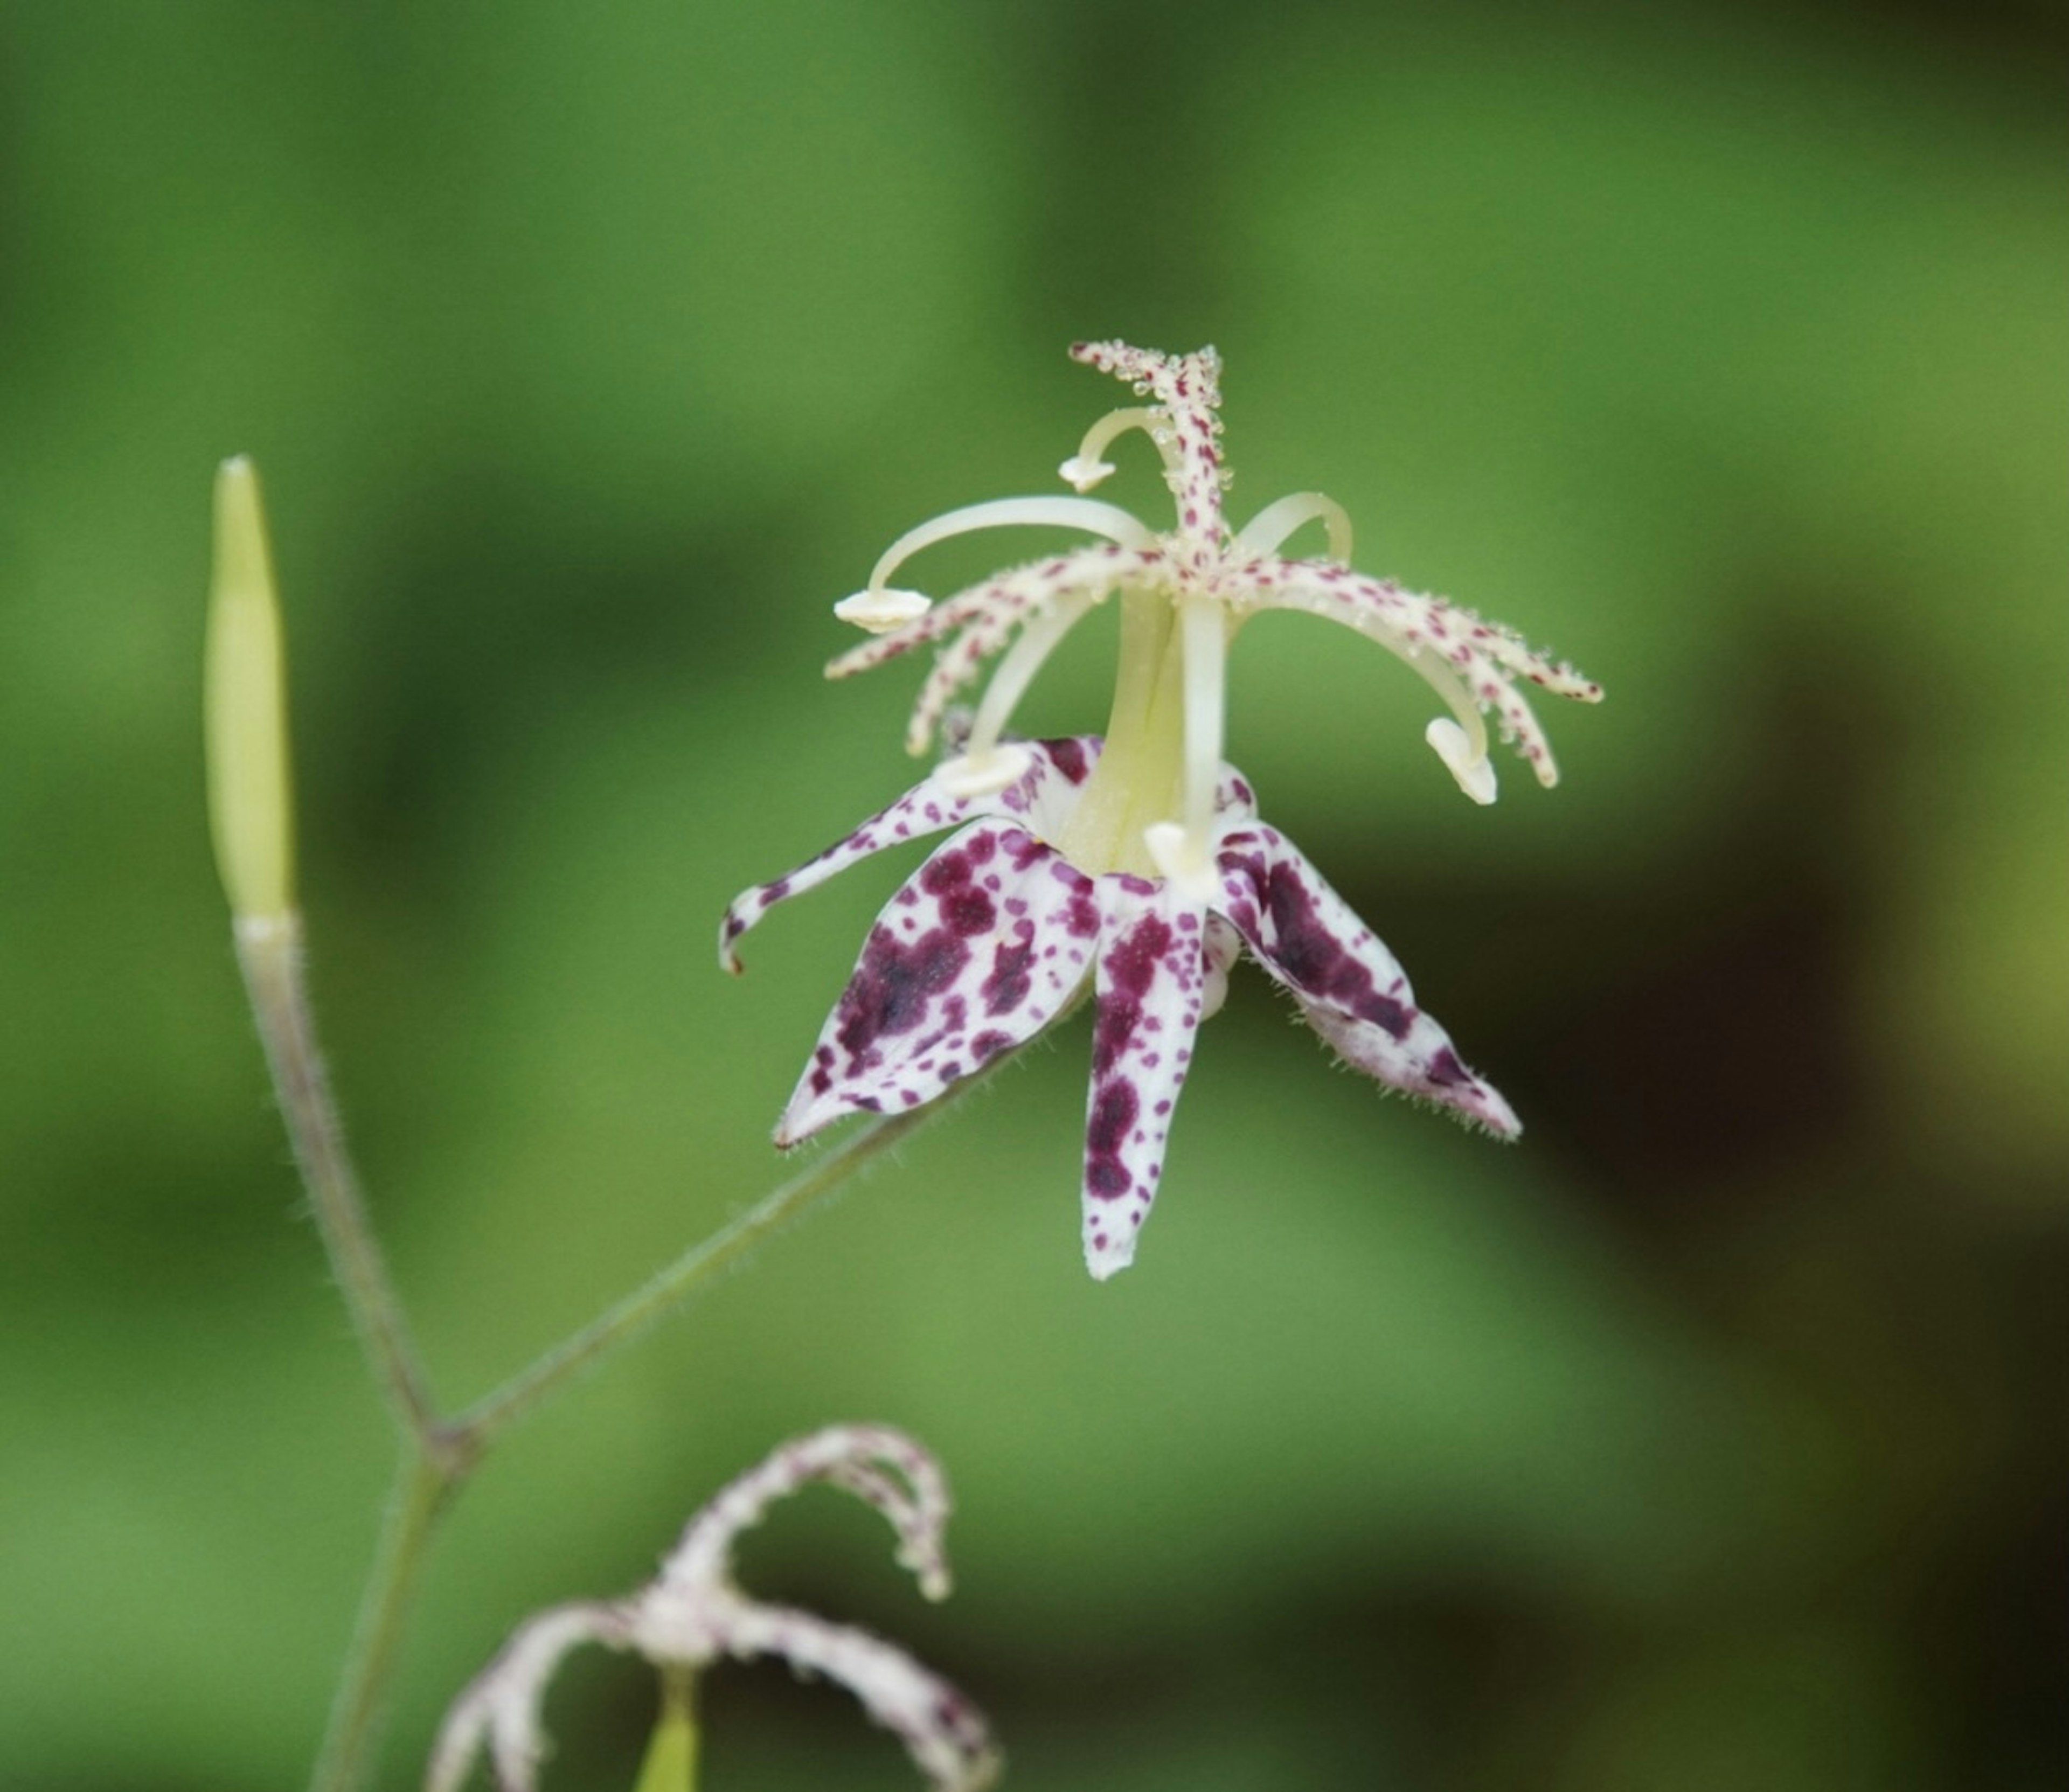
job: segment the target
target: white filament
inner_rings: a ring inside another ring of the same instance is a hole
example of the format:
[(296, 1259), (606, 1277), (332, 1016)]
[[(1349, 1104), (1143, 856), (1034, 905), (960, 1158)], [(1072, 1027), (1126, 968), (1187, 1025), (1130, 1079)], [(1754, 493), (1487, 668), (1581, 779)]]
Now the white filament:
[(899, 538), (884, 553), (871, 572), (867, 590), (881, 591), (899, 565), (924, 548), (954, 536), (995, 527), (1017, 525), (1065, 527), (1083, 530), (1140, 550), (1154, 548), (1154, 536), (1143, 524), (1120, 508), (1088, 499), (1066, 497), (1033, 497), (994, 500), (958, 508), (923, 523)]
[[(1455, 724), (1440, 717), (1426, 732), (1426, 741), (1437, 751), (1466, 793), (1482, 804), (1492, 801), (1493, 772), (1488, 760), (1488, 737), (1484, 718), (1463, 682), (1434, 652), (1420, 651), (1379, 626), (1360, 624), (1360, 631), (1392, 651), (1422, 676), (1446, 701), (1457, 719)], [(1488, 789), (1488, 795), (1477, 794), (1476, 781)], [(1483, 773), (1473, 771), (1475, 765), (1484, 768)]]
[(1056, 598), (1027, 623), (997, 666), (974, 718), (965, 755), (967, 761), (980, 761), (994, 752), (1018, 700), (1044, 663), (1067, 633), (1105, 593), (1082, 590), (1067, 593)]
[(1090, 490), (1116, 471), (1103, 457), (1105, 449), (1121, 435), (1132, 429), (1140, 429), (1149, 434), (1158, 449), (1168, 476), (1179, 471), (1178, 451), (1167, 429), (1168, 414), (1158, 406), (1123, 407), (1105, 414), (1088, 430), (1075, 455), (1059, 467), (1059, 476), (1081, 493)]
[(1218, 601), (1211, 598), (1190, 597), (1183, 601), (1181, 618), (1184, 681), (1185, 778), (1185, 825), (1194, 850), (1202, 865), (1206, 857), (1222, 757), (1227, 636), (1223, 612)]
[(1326, 530), (1329, 559), (1348, 566), (1353, 555), (1352, 525), (1343, 506), (1320, 493), (1294, 493), (1275, 500), (1258, 513), (1237, 535), (1230, 549), (1231, 557), (1239, 560), (1272, 556), (1294, 533), (1310, 521), (1321, 520)]

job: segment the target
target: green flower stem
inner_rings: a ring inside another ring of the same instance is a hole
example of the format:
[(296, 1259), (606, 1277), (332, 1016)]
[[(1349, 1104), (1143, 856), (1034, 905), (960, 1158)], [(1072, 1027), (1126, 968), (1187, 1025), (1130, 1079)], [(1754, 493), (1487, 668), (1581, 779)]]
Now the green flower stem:
[(912, 1110), (871, 1120), (714, 1234), (689, 1249), (583, 1328), (552, 1348), (460, 1416), (452, 1427), (455, 1435), (480, 1450), (505, 1427), (598, 1359), (649, 1329), (700, 1286), (883, 1153), (927, 1125), (960, 1096), (973, 1088), (1010, 1053), (1002, 1055), (945, 1096)]
[(323, 1071), (304, 978), (300, 916), (288, 913), (236, 918), (235, 946), (277, 1099), (325, 1250), (372, 1370), (404, 1435), (396, 1483), (312, 1782), (312, 1792), (357, 1792), (371, 1774), (379, 1727), (426, 1553), (439, 1521), (500, 1431), (608, 1354), (648, 1330), (704, 1283), (983, 1082), (1014, 1053), (1004, 1053), (944, 1096), (917, 1109), (871, 1121), (455, 1418), (443, 1417), (434, 1399), (350, 1163)]
[(428, 1545), (439, 1518), (471, 1467), (470, 1458), (411, 1447), (399, 1467), (374, 1564), (364, 1592), (345, 1672), (333, 1703), (324, 1738), (311, 1781), (312, 1792), (353, 1792), (365, 1783), (373, 1768), (382, 1712)]
[(433, 1451), (439, 1427), (436, 1410), (398, 1296), (353, 1171), (318, 1051), (304, 977), (300, 915), (291, 911), (263, 915), (238, 915), (234, 925), (237, 953), (290, 1142), (332, 1266), (371, 1368), (397, 1418), (421, 1452)]

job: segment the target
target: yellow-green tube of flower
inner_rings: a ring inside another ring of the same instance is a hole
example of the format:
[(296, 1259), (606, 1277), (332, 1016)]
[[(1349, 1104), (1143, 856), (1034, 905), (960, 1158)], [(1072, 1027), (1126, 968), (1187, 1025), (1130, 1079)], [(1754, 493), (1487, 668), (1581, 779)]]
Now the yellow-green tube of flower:
[(671, 1669), (662, 1675), (662, 1708), (633, 1792), (695, 1792), (697, 1739), (693, 1708), (693, 1674), (688, 1670)]
[(205, 704), (210, 820), (219, 872), (233, 913), (241, 920), (285, 917), (295, 906), (292, 796), (280, 614), (256, 471), (249, 459), (241, 455), (222, 463), (215, 484), (214, 561), (207, 635)]

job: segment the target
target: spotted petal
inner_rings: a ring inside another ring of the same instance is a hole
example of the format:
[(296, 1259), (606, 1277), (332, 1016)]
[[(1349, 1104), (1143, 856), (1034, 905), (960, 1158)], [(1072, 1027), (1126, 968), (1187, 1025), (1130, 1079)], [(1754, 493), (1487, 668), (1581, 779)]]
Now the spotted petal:
[(1023, 1042), (1055, 1017), (1083, 980), (1100, 926), (1092, 880), (1012, 820), (981, 820), (952, 837), (893, 897), (873, 925), (851, 982), (828, 1020), (774, 1136), (780, 1147), (794, 1144), (846, 1112), (900, 1112), (932, 1099), (1005, 1049)]
[(974, 795), (954, 794), (933, 774), (819, 854), (779, 878), (745, 891), (731, 903), (722, 920), (719, 944), (721, 965), (736, 975), (742, 969), (736, 949), (738, 941), (777, 904), (818, 886), (866, 857), (908, 840), (922, 839), (986, 815), (1031, 815), (1041, 827), (1043, 817), (1084, 779), (1102, 744), (1095, 736), (1014, 744), (1014, 750), (1027, 756), (1027, 768), (1018, 780), (998, 793)]
[(1172, 884), (1115, 874), (1099, 880), (1104, 922), (1096, 980), (1097, 1007), (1088, 1116), (1082, 1201), (1083, 1242), (1088, 1267), (1095, 1279), (1104, 1280), (1129, 1264), (1159, 1183), (1171, 1114), (1190, 1066), (1194, 1039), (1202, 1016), (1204, 974), (1202, 910), (1183, 899)]
[(1261, 965), (1294, 995), (1310, 1026), (1349, 1063), (1390, 1087), (1448, 1107), (1505, 1137), (1519, 1135), (1521, 1125), (1502, 1096), (1462, 1063), (1443, 1027), (1414, 1006), (1412, 990), (1399, 964), (1300, 851), (1275, 829), (1252, 821), (1224, 833), (1217, 851), (1224, 892), (1218, 907), (1239, 932)]

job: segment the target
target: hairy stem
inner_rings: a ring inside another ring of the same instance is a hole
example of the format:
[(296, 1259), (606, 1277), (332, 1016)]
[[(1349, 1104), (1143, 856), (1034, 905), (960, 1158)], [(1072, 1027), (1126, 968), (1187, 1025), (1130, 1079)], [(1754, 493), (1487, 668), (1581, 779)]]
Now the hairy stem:
[(365, 1588), (345, 1667), (333, 1703), (324, 1741), (310, 1783), (312, 1792), (352, 1792), (365, 1782), (373, 1765), (382, 1716), (426, 1552), (438, 1520), (471, 1464), (465, 1456), (411, 1446), (399, 1466), (374, 1563)]
[(234, 924), (236, 949), (286, 1129), (333, 1268), (373, 1372), (398, 1422), (422, 1451), (431, 1443), (438, 1423), (436, 1411), (402, 1309), (353, 1171), (319, 1053), (304, 980), (300, 915), (291, 912), (268, 916), (239, 916)]
[(504, 1427), (564, 1387), (575, 1375), (650, 1329), (699, 1286), (952, 1104), (1016, 1053), (1002, 1054), (945, 1096), (916, 1110), (871, 1121), (535, 1361), (456, 1419), (441, 1416), (410, 1337), (405, 1313), (359, 1190), (323, 1070), (304, 976), (299, 915), (237, 917), (235, 945), (277, 1099), (325, 1249), (373, 1374), (402, 1431), (402, 1459), (311, 1787), (312, 1792), (357, 1792), (371, 1775), (379, 1726), (427, 1548), (440, 1517)]
[(453, 1426), (454, 1434), (476, 1450), (484, 1449), (503, 1429), (600, 1358), (647, 1331), (705, 1282), (892, 1147), (916, 1133), (1013, 1054), (1003, 1054), (941, 1098), (915, 1109), (872, 1120), (716, 1232), (689, 1249), (585, 1326), (550, 1349), (461, 1415)]

